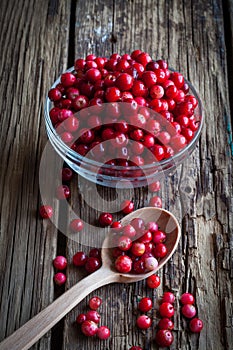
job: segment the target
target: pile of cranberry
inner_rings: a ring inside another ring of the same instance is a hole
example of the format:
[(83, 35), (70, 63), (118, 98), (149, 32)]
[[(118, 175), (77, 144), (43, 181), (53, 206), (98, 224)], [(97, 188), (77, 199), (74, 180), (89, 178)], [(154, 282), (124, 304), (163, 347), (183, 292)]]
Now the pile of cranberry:
[(97, 310), (100, 306), (102, 303), (102, 299), (97, 296), (93, 296), (89, 301), (89, 306), (90, 310), (86, 313), (79, 314), (76, 319), (76, 324), (81, 325), (81, 329), (82, 333), (86, 336), (93, 336), (97, 335), (98, 338), (104, 340), (108, 339), (110, 336), (110, 332), (109, 328), (105, 326), (101, 326), (99, 327), (98, 325), (101, 319), (101, 317)]
[(189, 87), (181, 73), (170, 71), (167, 63), (163, 60), (153, 60), (148, 53), (135, 50), (129, 55), (112, 54), (109, 59), (89, 54), (85, 59), (76, 59), (73, 72), (62, 73), (59, 83), (49, 91), (48, 95), (54, 106), (49, 113), (53, 125), (63, 141), (76, 152), (82, 156), (88, 155), (91, 159), (114, 166), (118, 165), (126, 167), (134, 165), (141, 166), (166, 159), (171, 157), (185, 147), (193, 138), (199, 126), (200, 116), (194, 115), (198, 104), (196, 97), (189, 93)]
[(138, 274), (148, 272), (154, 270), (158, 267), (158, 260), (165, 257), (167, 254), (167, 248), (165, 244), (166, 238), (166, 234), (164, 231), (160, 230), (157, 223), (152, 221), (147, 223), (146, 224), (142, 218), (134, 218), (130, 223), (124, 226), (112, 227), (112, 229), (115, 233), (112, 238), (114, 247), (112, 251), (112, 254), (115, 260), (115, 267), (118, 272), (123, 273), (127, 273), (132, 272)]

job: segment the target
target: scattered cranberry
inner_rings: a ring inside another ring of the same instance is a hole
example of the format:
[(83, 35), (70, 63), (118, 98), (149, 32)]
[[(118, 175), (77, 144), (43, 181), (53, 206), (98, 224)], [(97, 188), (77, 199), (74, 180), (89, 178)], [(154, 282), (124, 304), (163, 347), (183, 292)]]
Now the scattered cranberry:
[(99, 217), (99, 224), (103, 227), (104, 227), (108, 226), (112, 224), (113, 220), (112, 214), (108, 213), (101, 213)]
[(84, 314), (79, 314), (76, 319), (76, 323), (81, 325), (85, 320), (86, 322), (86, 315)]
[(146, 297), (145, 297), (141, 299), (138, 305), (139, 310), (143, 312), (147, 312), (151, 310), (153, 305), (152, 300), (150, 298)]
[(156, 334), (155, 340), (157, 344), (158, 345), (162, 347), (169, 347), (173, 342), (174, 338), (171, 331), (169, 330), (158, 330)]
[(162, 330), (173, 330), (174, 328), (174, 324), (171, 320), (170, 318), (163, 318), (159, 321), (158, 326), (158, 328)]
[(190, 328), (191, 332), (196, 333), (202, 332), (201, 331), (203, 327), (203, 323), (201, 319), (197, 318), (193, 318), (189, 323), (189, 330)]
[(85, 262), (85, 268), (88, 273), (92, 273), (99, 269), (101, 267), (101, 263), (100, 259), (92, 257), (90, 257), (87, 260), (86, 264)]
[(155, 193), (153, 192), (158, 192), (160, 189), (160, 183), (161, 182), (157, 181), (155, 182), (154, 182), (150, 184), (149, 183), (148, 189), (149, 187), (149, 191)]
[(93, 257), (96, 258), (101, 259), (101, 250), (97, 248), (94, 248), (90, 250), (89, 253), (89, 257)]
[(122, 226), (121, 222), (117, 221), (113, 222), (112, 221), (111, 228), (112, 228), (114, 232), (119, 232), (121, 230)]
[(63, 273), (59, 272), (55, 274), (54, 277), (54, 281), (57, 285), (61, 286), (61, 285), (65, 284), (67, 278), (66, 277)]
[(80, 251), (76, 253), (73, 257), (73, 262), (74, 266), (81, 267), (79, 266), (84, 266), (86, 263), (88, 259), (87, 255), (84, 252)]
[(181, 311), (182, 315), (186, 317), (187, 318), (193, 318), (196, 314), (196, 309), (194, 305), (190, 304), (186, 304), (182, 306)]
[(109, 328), (105, 326), (102, 326), (98, 328), (97, 333), (98, 338), (104, 340), (108, 339), (110, 336), (110, 332)]
[(71, 169), (67, 168), (63, 168), (62, 171), (62, 181), (67, 182), (71, 180), (73, 176), (73, 173)]
[(56, 269), (61, 270), (65, 270), (67, 266), (67, 259), (63, 256), (58, 256), (53, 260), (53, 264)]
[(79, 231), (83, 230), (84, 224), (82, 220), (80, 219), (75, 219), (71, 221), (70, 226), (71, 230), (74, 232), (81, 232)]
[(128, 256), (120, 256), (116, 259), (115, 263), (115, 267), (118, 272), (123, 273), (127, 273), (131, 271), (132, 267), (132, 259)]
[(167, 302), (173, 304), (175, 301), (175, 297), (173, 293), (169, 292), (165, 292), (163, 295), (162, 300), (162, 302)]
[(70, 196), (70, 190), (68, 186), (66, 185), (62, 185), (58, 187), (56, 192), (57, 196), (58, 199), (61, 200), (68, 199)]
[(188, 304), (194, 304), (195, 300), (193, 295), (190, 293), (183, 293), (180, 298), (180, 300), (183, 305)]
[(95, 322), (86, 320), (82, 323), (81, 328), (81, 330), (84, 335), (87, 336), (93, 336), (97, 334), (98, 328), (97, 324)]
[(138, 317), (136, 323), (138, 327), (138, 328), (143, 329), (147, 329), (151, 326), (152, 322), (151, 318), (146, 315), (142, 315)]
[(89, 307), (93, 310), (97, 310), (100, 306), (102, 303), (102, 299), (97, 296), (92, 297), (89, 301)]
[(159, 196), (155, 196), (151, 198), (149, 202), (149, 206), (153, 207), (162, 208), (162, 201), (160, 197)]
[(174, 314), (174, 308), (172, 304), (168, 302), (163, 302), (160, 306), (159, 308), (159, 312), (162, 317), (166, 317), (169, 318), (173, 316)]
[(91, 310), (87, 312), (86, 315), (86, 319), (90, 321), (92, 321), (98, 324), (99, 323), (101, 318), (100, 314), (96, 311), (95, 310)]
[(132, 201), (128, 200), (124, 200), (121, 204), (121, 209), (124, 214), (128, 214), (132, 212), (133, 210), (134, 212), (134, 203)]
[(51, 206), (47, 205), (42, 205), (39, 210), (40, 216), (45, 219), (51, 218), (53, 215), (53, 208)]
[(159, 287), (160, 283), (160, 277), (157, 275), (152, 275), (148, 277), (146, 281), (147, 282), (147, 286), (150, 288), (154, 289)]

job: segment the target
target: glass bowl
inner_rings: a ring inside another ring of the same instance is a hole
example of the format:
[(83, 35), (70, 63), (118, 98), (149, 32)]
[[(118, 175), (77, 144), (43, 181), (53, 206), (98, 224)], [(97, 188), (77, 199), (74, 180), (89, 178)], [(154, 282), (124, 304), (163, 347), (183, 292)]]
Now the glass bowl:
[[(47, 135), (54, 149), (63, 159), (68, 165), (72, 169), (78, 174), (88, 180), (101, 185), (116, 188), (121, 188), (140, 187), (145, 186), (155, 181), (158, 181), (174, 171), (183, 161), (189, 157), (196, 147), (202, 129), (204, 117), (202, 105), (201, 101), (196, 91), (189, 81), (185, 80), (189, 87), (189, 94), (191, 94), (197, 99), (198, 103), (193, 116), (198, 123), (198, 129), (196, 130), (192, 139), (187, 145), (172, 156), (160, 161), (153, 159), (148, 164), (129, 166), (106, 164), (106, 161), (98, 160), (96, 156), (90, 152), (87, 155), (83, 156), (78, 153), (62, 140), (52, 123), (49, 112), (54, 107), (48, 96), (46, 100), (44, 112)], [(92, 114), (99, 113), (98, 106), (93, 106), (85, 109), (87, 113)], [(153, 118), (161, 120), (166, 118), (148, 108), (149, 112), (154, 114)], [(120, 107), (125, 108), (129, 105), (125, 102), (117, 102)], [(60, 81), (60, 76), (52, 85), (51, 89), (55, 87)], [(65, 72), (74, 72), (73, 66)], [(108, 146), (108, 149), (111, 150), (115, 147)], [(110, 153), (107, 160), (112, 158)], [(146, 157), (150, 157), (150, 150)], [(103, 109), (107, 105), (104, 102)], [(79, 118), (79, 111), (76, 116)], [(170, 126), (172, 124), (166, 121)], [(129, 158), (128, 154), (125, 158)]]

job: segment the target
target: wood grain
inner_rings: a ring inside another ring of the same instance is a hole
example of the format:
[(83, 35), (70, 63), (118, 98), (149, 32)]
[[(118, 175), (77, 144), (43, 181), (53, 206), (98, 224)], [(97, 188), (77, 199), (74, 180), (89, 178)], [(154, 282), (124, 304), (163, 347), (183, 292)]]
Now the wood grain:
[[(129, 285), (124, 284), (102, 287), (95, 293), (104, 299), (100, 311), (103, 323), (110, 327), (112, 336), (107, 342), (82, 337), (75, 324), (75, 318), (79, 312), (87, 310), (87, 298), (65, 318), (64, 327), (53, 330), (53, 342), (49, 333), (32, 348), (44, 350), (105, 349), (127, 350), (133, 345), (140, 345), (145, 350), (157, 348), (153, 341), (158, 320), (157, 313), (153, 311), (153, 327), (145, 333), (135, 328), (138, 297), (149, 296), (153, 298), (157, 311), (160, 298), (164, 290), (172, 290), (178, 298), (185, 290), (194, 293), (199, 316), (204, 320), (204, 329), (200, 336), (188, 333), (188, 323), (180, 315), (180, 304), (176, 301), (174, 343), (170, 349), (231, 349), (233, 344), (232, 305), (233, 252), (232, 129), (230, 106), (232, 91), (232, 5), (232, 1), (209, 0), (202, 2), (187, 0), (162, 1), (154, 0), (110, 1), (52, 0), (48, 2), (23, 0), (16, 2), (3, 0), (0, 5), (0, 37), (1, 57), (0, 62), (1, 140), (0, 205), (1, 219), (0, 242), (1, 251), (0, 262), (1, 279), (0, 284), (0, 339), (4, 338), (51, 302), (54, 296), (51, 261), (56, 254), (58, 242), (58, 252), (66, 252), (70, 263), (67, 272), (68, 280), (66, 286), (67, 290), (85, 275), (82, 271), (78, 271), (71, 264), (73, 254), (80, 249), (87, 251), (94, 244), (91, 240), (84, 246), (61, 236), (51, 222), (42, 222), (36, 213), (40, 204), (38, 176), (41, 153), (47, 140), (43, 119), (43, 104), (46, 93), (54, 80), (76, 57), (84, 57), (91, 52), (101, 56), (108, 56), (113, 52), (125, 53), (137, 48), (149, 51), (154, 58), (167, 58), (170, 66), (182, 72), (192, 83), (198, 91), (202, 100), (206, 119), (200, 141), (193, 154), (176, 172), (162, 181), (161, 194), (165, 208), (173, 212), (182, 225), (182, 238), (176, 253), (160, 274), (162, 284), (156, 291), (148, 290), (144, 281)], [(85, 221), (94, 224), (106, 204), (106, 212), (116, 198), (115, 190), (98, 187), (98, 197), (95, 186), (76, 176), (72, 184), (71, 208)], [(147, 205), (151, 194), (145, 188), (118, 192), (117, 202), (124, 198), (133, 198), (136, 208)], [(55, 223), (58, 218), (59, 205), (54, 199)], [(73, 214), (69, 209), (66, 233)], [(121, 218), (119, 211), (113, 218)], [(59, 336), (63, 328), (63, 340)]]
[[(27, 1), (21, 0), (16, 3), (12, 1), (1, 1), (0, 9), (1, 23), (1, 35), (0, 39), (1, 55), (0, 67), (1, 77), (0, 85), (1, 115), (1, 169), (0, 174), (1, 226), (0, 244), (1, 248), (0, 265), (1, 272), (0, 297), (0, 339), (4, 338), (53, 301), (53, 269), (51, 265), (52, 258), (56, 256), (57, 236), (57, 231), (51, 222), (41, 220), (37, 215), (40, 204), (39, 185), (39, 170), (40, 158), (46, 139), (43, 117), (44, 101), (47, 91), (57, 75), (66, 68), (67, 52), (67, 43), (69, 16), (69, 1), (58, 4), (57, 8), (53, 12), (52, 3), (48, 5), (43, 1)], [(50, 349), (50, 332), (34, 347), (38, 349)], [(54, 201), (55, 220), (58, 212), (58, 206)]]

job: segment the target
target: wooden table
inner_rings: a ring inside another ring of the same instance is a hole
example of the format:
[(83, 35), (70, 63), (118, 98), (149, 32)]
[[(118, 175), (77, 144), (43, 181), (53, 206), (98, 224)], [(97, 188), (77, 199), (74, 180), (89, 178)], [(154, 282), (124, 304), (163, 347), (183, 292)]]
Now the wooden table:
[[(204, 328), (200, 336), (188, 333), (187, 322), (180, 316), (180, 304), (176, 302), (175, 324), (173, 349), (184, 349), (217, 350), (233, 348), (233, 301), (232, 297), (233, 259), (233, 221), (232, 162), (233, 149), (231, 129), (233, 78), (232, 58), (233, 42), (232, 30), (233, 2), (216, 0), (196, 1), (182, 0), (167, 1), (146, 0), (116, 1), (49, 0), (17, 0), (2, 0), (0, 6), (1, 46), (1, 90), (1, 169), (0, 176), (1, 208), (0, 255), (1, 277), (0, 339), (4, 339), (49, 304), (63, 292), (63, 288), (54, 288), (52, 260), (57, 254), (65, 254), (70, 262), (74, 253), (81, 248), (87, 250), (58, 231), (50, 221), (40, 219), (38, 209), (41, 204), (39, 186), (39, 168), (41, 156), (47, 140), (43, 112), (45, 98), (49, 88), (59, 74), (72, 65), (75, 57), (84, 57), (90, 53), (107, 56), (114, 52), (125, 53), (137, 48), (150, 52), (154, 58), (163, 58), (169, 61), (169, 65), (181, 71), (193, 84), (199, 92), (204, 106), (206, 119), (198, 146), (190, 158), (162, 183), (161, 195), (164, 207), (174, 213), (182, 226), (182, 237), (175, 255), (159, 273), (161, 280), (161, 286), (155, 291), (147, 289), (145, 281), (129, 285), (110, 285), (92, 293), (103, 297), (102, 322), (110, 327), (112, 334), (107, 342), (84, 338), (74, 324), (76, 315), (87, 308), (88, 297), (70, 313), (32, 348), (44, 350), (51, 349), (102, 349), (127, 350), (133, 345), (139, 345), (146, 349), (156, 349), (154, 339), (158, 318), (153, 310), (153, 327), (146, 332), (136, 329), (137, 306), (138, 296), (153, 296), (156, 308), (164, 290), (172, 290), (178, 298), (183, 292), (189, 291), (195, 294), (198, 315), (204, 320)], [(99, 213), (86, 204), (77, 190), (77, 177), (72, 182), (72, 192), (71, 205), (82, 218), (92, 223), (97, 219)], [(120, 191), (120, 198), (131, 196), (137, 208), (147, 205), (151, 195), (145, 187), (132, 191)], [(67, 270), (66, 290), (81, 278), (81, 274), (70, 263)], [(102, 188), (99, 193), (106, 199), (114, 199), (114, 190)], [(59, 220), (60, 203), (54, 198), (55, 221)], [(120, 212), (113, 217), (122, 217)], [(68, 211), (66, 221), (70, 222)]]

